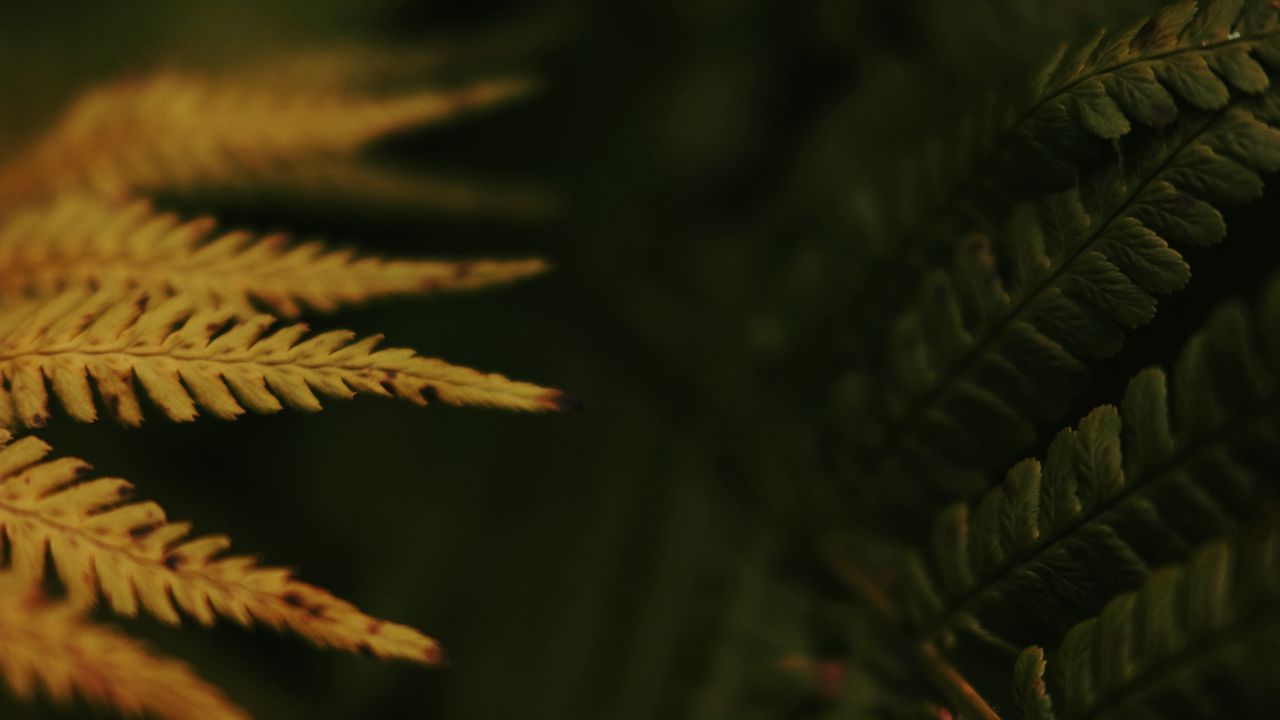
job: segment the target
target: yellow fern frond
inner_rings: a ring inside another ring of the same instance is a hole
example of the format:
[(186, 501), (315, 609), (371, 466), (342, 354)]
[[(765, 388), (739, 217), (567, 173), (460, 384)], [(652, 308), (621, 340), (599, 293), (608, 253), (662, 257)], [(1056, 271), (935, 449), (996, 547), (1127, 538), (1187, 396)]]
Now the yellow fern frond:
[(115, 612), (133, 618), (141, 608), (168, 624), (180, 623), (179, 609), (203, 625), (211, 625), (219, 615), (247, 626), (257, 623), (293, 632), (321, 646), (429, 664), (442, 662), (440, 645), (412, 628), (375, 619), (322, 589), (294, 580), (286, 569), (259, 566), (252, 557), (223, 555), (230, 542), (225, 536), (190, 537), (191, 523), (167, 521), (164, 511), (154, 502), (131, 502), (132, 485), (116, 478), (84, 479), (91, 468), (83, 461), (69, 458), (43, 462), (51, 447), (30, 436), (0, 446), (0, 525), (11, 551), (11, 573), (24, 580), (42, 580), (48, 552), (73, 606), (92, 607), (101, 595)]
[(93, 90), (73, 105), (62, 121), (28, 151), (0, 168), (0, 206), (29, 202), (65, 190), (91, 189), (114, 197), (160, 190), (187, 190), (267, 184), (274, 174), (296, 172), (309, 162), (350, 155), (379, 137), (438, 122), (527, 93), (530, 84), (522, 80), (504, 79), (483, 81), (452, 90), (407, 92), (384, 95), (363, 94), (355, 87), (329, 87), (299, 83), (288, 92), (260, 79), (273, 77), (272, 67), (256, 67), (248, 76), (206, 77), (180, 72), (166, 72)]
[(41, 686), (54, 701), (67, 704), (76, 692), (95, 705), (113, 708), (123, 714), (181, 720), (230, 720), (250, 717), (246, 712), (233, 704), (215, 687), (200, 679), (186, 664), (154, 653), (138, 642), (114, 630), (86, 619), (74, 606), (45, 599), (26, 585), (0, 574), (0, 672), (18, 697), (32, 699)]
[(312, 412), (321, 408), (317, 395), (345, 399), (361, 394), (397, 397), (425, 406), (430, 398), (452, 405), (474, 405), (526, 411), (569, 410), (575, 402), (559, 391), (418, 356), (409, 349), (375, 349), (380, 335), (356, 341), (350, 331), (330, 331), (306, 338), (307, 326), (293, 325), (268, 333), (275, 318), (260, 315), (238, 321), (231, 309), (197, 310), (190, 299), (179, 295), (148, 309), (147, 296), (71, 291), (46, 301), (27, 303), (0, 311), (0, 427), (41, 427), (49, 417), (49, 385), (69, 415), (86, 423), (99, 417), (90, 379), (111, 416), (129, 426), (141, 423), (142, 411), (135, 378), (151, 401), (171, 420), (191, 421), (201, 412), (231, 420), (247, 411), (273, 413), (287, 406)]
[(356, 257), (354, 251), (330, 250), (319, 242), (294, 243), (285, 235), (256, 236), (246, 232), (214, 233), (215, 221), (207, 217), (185, 221), (172, 214), (157, 213), (148, 201), (121, 203), (85, 195), (73, 195), (18, 215), (0, 226), (0, 301), (49, 296), (70, 288), (142, 289), (154, 298), (183, 293), (202, 306), (228, 306), (242, 315), (254, 315), (253, 300), (288, 318), (300, 314), (302, 304), (320, 312), (380, 297), (479, 288), (526, 278), (544, 271), (547, 264), (537, 259), (506, 261), (483, 260), (467, 261), (387, 260), (375, 257)]

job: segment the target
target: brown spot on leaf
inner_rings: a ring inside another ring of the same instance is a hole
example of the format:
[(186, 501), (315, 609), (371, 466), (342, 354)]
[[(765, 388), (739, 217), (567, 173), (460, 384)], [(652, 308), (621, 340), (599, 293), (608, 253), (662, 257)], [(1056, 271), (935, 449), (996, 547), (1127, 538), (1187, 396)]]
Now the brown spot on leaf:
[(129, 532), (130, 537), (136, 540), (141, 540), (147, 537), (162, 525), (159, 523), (151, 523), (153, 524), (140, 525), (130, 529)]
[(440, 396), (437, 388), (433, 385), (427, 384), (420, 391), (428, 403), (436, 403), (440, 402)]

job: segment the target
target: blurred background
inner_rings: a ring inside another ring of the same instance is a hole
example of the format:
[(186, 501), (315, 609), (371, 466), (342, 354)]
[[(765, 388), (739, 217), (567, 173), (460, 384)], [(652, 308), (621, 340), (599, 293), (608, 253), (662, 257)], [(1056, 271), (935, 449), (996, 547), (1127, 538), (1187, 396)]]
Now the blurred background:
[[(845, 366), (872, 352), (855, 328), (868, 310), (851, 239), (859, 227), (853, 191), (885, 182), (901, 155), (954, 126), (960, 111), (1014, 86), (1059, 43), (1152, 11), (1154, 0), (946, 2), (942, 0), (662, 0), (657, 2), (325, 0), (183, 0), (105, 4), (83, 1), (6, 6), (0, 26), (0, 151), (21, 147), (85, 87), (175, 63), (199, 68), (248, 63), (263, 52), (359, 43), (381, 47), (440, 48), (447, 61), (423, 76), (424, 84), (510, 73), (533, 75), (543, 88), (527, 100), (461, 122), (395, 137), (372, 152), (400, 166), (477, 182), (524, 186), (555, 196), (554, 210), (539, 215), (381, 209), (330, 203), (199, 202), (230, 224), (322, 237), (375, 252), (412, 256), (543, 256), (556, 266), (549, 277), (496, 291), (372, 305), (316, 319), (314, 327), (350, 327), (448, 360), (570, 390), (588, 401), (588, 411), (548, 418), (363, 400), (332, 404), (316, 417), (293, 413), (178, 426), (155, 420), (137, 431), (57, 420), (42, 434), (62, 454), (87, 458), (104, 474), (124, 476), (178, 517), (217, 533), (382, 617), (413, 625), (442, 640), (453, 663), (438, 671), (316, 650), (298, 639), (233, 627), (169, 629), (147, 620), (124, 624), (159, 648), (187, 659), (243, 706), (262, 718), (538, 718), (799, 717), (855, 679), (822, 673), (825, 648), (814, 641), (813, 597), (831, 593), (790, 540), (831, 468), (826, 399)], [(1249, 263), (1251, 250), (1230, 247), (1194, 264), (1197, 280), (1147, 327), (1103, 371), (1087, 406), (1109, 397), (1136, 366), (1163, 359), (1221, 291), (1249, 291), (1270, 263)], [(48, 705), (21, 705), (0, 693), (0, 717), (66, 717)]]

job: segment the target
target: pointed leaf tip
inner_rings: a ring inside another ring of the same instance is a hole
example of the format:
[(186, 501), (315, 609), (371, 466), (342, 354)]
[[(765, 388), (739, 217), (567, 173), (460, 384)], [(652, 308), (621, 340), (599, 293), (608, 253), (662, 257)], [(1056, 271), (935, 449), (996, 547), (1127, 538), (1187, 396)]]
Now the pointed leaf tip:
[(560, 412), (573, 412), (586, 410), (587, 406), (586, 402), (580, 398), (561, 391), (554, 391), (552, 395), (548, 398), (551, 408)]
[(423, 652), (423, 661), (426, 665), (434, 667), (449, 667), (451, 663), (448, 655), (441, 645), (433, 641), (432, 644), (426, 647)]

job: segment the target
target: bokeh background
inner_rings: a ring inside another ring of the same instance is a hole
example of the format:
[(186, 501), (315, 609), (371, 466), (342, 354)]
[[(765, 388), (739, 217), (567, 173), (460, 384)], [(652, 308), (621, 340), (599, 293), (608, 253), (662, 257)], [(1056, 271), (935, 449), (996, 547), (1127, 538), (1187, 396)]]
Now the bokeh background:
[[(385, 333), (392, 344), (573, 391), (589, 403), (587, 412), (542, 418), (364, 400), (332, 404), (316, 417), (295, 413), (177, 426), (154, 420), (138, 431), (57, 421), (42, 434), (63, 454), (84, 457), (203, 530), (229, 533), (238, 549), (286, 566), (376, 615), (414, 625), (441, 639), (453, 659), (449, 669), (431, 670), (317, 650), (294, 638), (232, 627), (171, 629), (146, 620), (123, 623), (159, 648), (186, 658), (237, 701), (263, 718), (632, 718), (801, 716), (823, 692), (801, 680), (775, 677), (788, 652), (812, 653), (804, 611), (809, 595), (829, 593), (788, 531), (806, 522), (812, 490), (830, 474), (826, 400), (847, 364), (871, 352), (843, 331), (860, 316), (887, 309), (850, 304), (856, 268), (852, 189), (887, 182), (898, 156), (949, 127), (984, 95), (1008, 89), (1058, 43), (1152, 10), (1153, 0), (947, 2), (943, 0), (661, 0), (656, 2), (327, 0), (187, 0), (7, 4), (0, 24), (0, 152), (21, 146), (86, 86), (171, 63), (215, 67), (283, 49), (359, 42), (382, 47), (447, 47), (451, 63), (423, 83), (519, 71), (542, 79), (535, 97), (463, 122), (397, 137), (373, 150), (392, 163), (482, 182), (521, 183), (556, 196), (555, 212), (538, 217), (380, 210), (333, 203), (235, 203), (215, 208), (228, 223), (320, 236), (373, 251), (415, 256), (541, 255), (557, 266), (549, 277), (497, 291), (373, 305), (318, 319), (313, 325)], [(1177, 341), (1221, 293), (1250, 293), (1277, 254), (1258, 243), (1231, 245), (1192, 261), (1197, 278), (1104, 367), (1082, 408), (1107, 399), (1134, 368), (1171, 358)], [(22, 705), (0, 692), (0, 717), (74, 717), (46, 705)], [(1233, 219), (1241, 227), (1264, 227), (1266, 214), (1257, 207)]]

